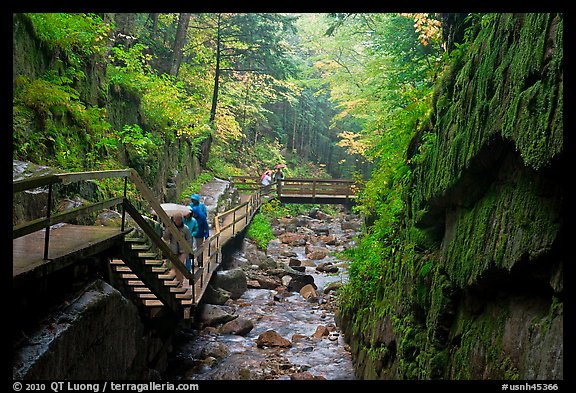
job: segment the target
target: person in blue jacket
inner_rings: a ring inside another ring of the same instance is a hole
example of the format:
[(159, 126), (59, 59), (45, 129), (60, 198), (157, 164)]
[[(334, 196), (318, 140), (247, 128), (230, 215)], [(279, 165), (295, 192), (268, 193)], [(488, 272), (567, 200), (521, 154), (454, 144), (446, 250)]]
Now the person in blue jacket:
[[(201, 247), (205, 239), (207, 239), (210, 235), (209, 225), (208, 224), (205, 213), (202, 210), (200, 206), (194, 206), (192, 209), (192, 216), (196, 219), (198, 226), (198, 230), (194, 237), (196, 244), (197, 248)], [(203, 260), (203, 253), (198, 256), (198, 266), (202, 266)]]
[[(198, 231), (198, 224), (192, 213), (192, 207), (188, 206), (189, 210), (189, 214), (184, 215), (182, 220), (184, 224), (188, 227), (190, 234), (192, 250), (196, 248), (196, 244), (195, 237)], [(191, 260), (190, 255), (188, 255), (185, 264), (188, 270), (191, 271)]]
[(190, 203), (189, 205), (190, 207), (199, 206), (201, 210), (207, 218), (207, 215), (208, 217), (207, 210), (205, 204), (200, 201), (200, 195), (198, 194), (192, 194), (190, 197)]

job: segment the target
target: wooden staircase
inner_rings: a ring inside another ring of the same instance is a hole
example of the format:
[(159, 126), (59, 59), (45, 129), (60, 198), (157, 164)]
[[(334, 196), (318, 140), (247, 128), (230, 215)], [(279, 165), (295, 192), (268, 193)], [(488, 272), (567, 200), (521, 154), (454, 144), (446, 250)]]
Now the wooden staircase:
[(137, 299), (150, 311), (150, 315), (155, 315), (162, 307), (166, 307), (179, 314), (185, 319), (190, 318), (193, 301), (193, 296), (191, 286), (179, 286), (180, 282), (169, 266), (170, 262), (162, 258), (159, 253), (155, 252), (147, 239), (138, 237), (125, 237), (121, 256), (110, 261), (111, 269), (117, 280), (121, 280), (125, 284), (121, 287), (128, 288)]

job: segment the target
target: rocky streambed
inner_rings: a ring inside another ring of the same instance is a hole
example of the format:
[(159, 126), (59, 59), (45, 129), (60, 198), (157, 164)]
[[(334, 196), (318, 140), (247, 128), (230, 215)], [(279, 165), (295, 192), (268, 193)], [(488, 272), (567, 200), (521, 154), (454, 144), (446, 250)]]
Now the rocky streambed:
[(266, 251), (258, 250), (250, 240), (244, 239), (242, 247), (226, 256), (222, 270), (215, 275), (197, 312), (193, 326), (179, 330), (175, 338), (164, 378), (175, 380), (224, 380), (355, 379), (350, 352), (335, 321), (337, 290), (347, 279), (347, 262), (339, 259), (336, 254), (353, 245), (360, 223), (358, 217), (343, 209), (332, 216), (315, 209), (305, 215), (282, 218), (272, 223), (276, 239), (270, 242)]

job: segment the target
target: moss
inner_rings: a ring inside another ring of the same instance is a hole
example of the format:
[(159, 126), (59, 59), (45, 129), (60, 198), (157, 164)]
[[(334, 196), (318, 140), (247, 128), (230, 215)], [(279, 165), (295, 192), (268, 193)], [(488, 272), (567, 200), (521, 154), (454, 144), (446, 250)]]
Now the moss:
[[(490, 271), (510, 271), (516, 264), (536, 261), (557, 242), (562, 223), (558, 185), (545, 180), (544, 173), (562, 153), (562, 73), (563, 16), (554, 14), (493, 14), (484, 24), (457, 62), (447, 66), (435, 87), (430, 128), (425, 129), (433, 138), (428, 139), (413, 163), (411, 188), (407, 192), (405, 203), (410, 209), (395, 240), (402, 243), (398, 252), (389, 256), (376, 295), (365, 299), (352, 292), (342, 299), (342, 319), (351, 319), (348, 335), (362, 354), (362, 375), (383, 378), (425, 379), (440, 378), (454, 379), (489, 378), (515, 379), (523, 377), (517, 360), (502, 352), (504, 328), (510, 310), (493, 305), (480, 313), (458, 304), (459, 296)], [(385, 355), (375, 331), (382, 328), (382, 318), (390, 318), (398, 347), (393, 364), (381, 362)], [(548, 315), (538, 327), (547, 328), (560, 311), (561, 303), (552, 301)], [(478, 170), (491, 173), (487, 179), (479, 179)], [(384, 369), (369, 370), (370, 366)]]
[(445, 76), (438, 85), (441, 92), (435, 96), (435, 123), (432, 131), (438, 135), (436, 149), (430, 149), (422, 164), (426, 171), (416, 171), (418, 180), (414, 190), (415, 206), (424, 206), (426, 201), (443, 194), (457, 182), (478, 152), (496, 135), (513, 142), (527, 165), (537, 170), (548, 165), (561, 154), (563, 147), (562, 107), (563, 19), (561, 15), (545, 14), (533, 14), (519, 15), (501, 14), (491, 18), (491, 24), (480, 31), (476, 40), (469, 45), (469, 55), (460, 70), (454, 72), (452, 85), (448, 79), (452, 74)]

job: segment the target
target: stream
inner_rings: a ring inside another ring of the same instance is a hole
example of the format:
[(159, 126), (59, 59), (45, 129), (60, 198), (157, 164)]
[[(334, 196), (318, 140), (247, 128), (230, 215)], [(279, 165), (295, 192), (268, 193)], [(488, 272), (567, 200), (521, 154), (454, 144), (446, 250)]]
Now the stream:
[[(333, 217), (314, 209), (307, 215), (278, 219), (273, 224), (275, 239), (269, 243), (266, 252), (260, 250), (248, 239), (243, 240), (241, 249), (236, 249), (224, 259), (223, 268), (211, 283), (220, 296), (205, 296), (207, 304), (200, 305), (193, 325), (182, 329), (176, 334), (168, 361), (168, 370), (163, 377), (169, 380), (276, 380), (303, 379), (354, 380), (355, 376), (349, 348), (335, 323), (334, 317), (337, 288), (347, 280), (347, 262), (337, 258), (336, 253), (352, 246), (360, 225), (358, 217), (343, 208)], [(220, 276), (235, 276), (222, 286)]]

